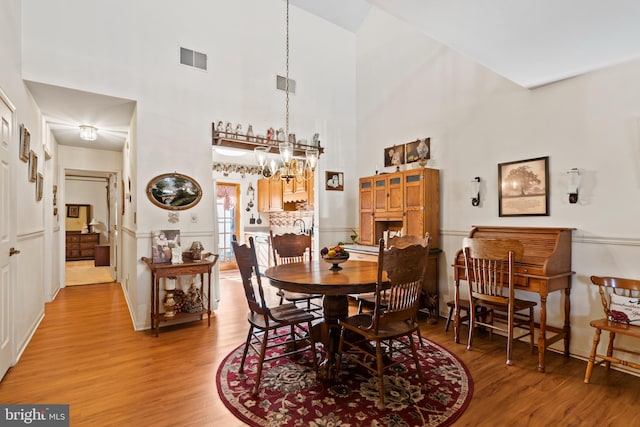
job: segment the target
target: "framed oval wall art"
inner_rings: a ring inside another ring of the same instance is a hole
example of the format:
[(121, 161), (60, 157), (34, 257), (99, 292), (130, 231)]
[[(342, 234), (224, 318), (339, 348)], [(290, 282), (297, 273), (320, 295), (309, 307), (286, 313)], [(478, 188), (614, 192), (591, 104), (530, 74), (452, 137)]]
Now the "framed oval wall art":
[(159, 175), (150, 180), (147, 186), (147, 195), (150, 201), (155, 205), (161, 208), (169, 210), (184, 210), (195, 206), (200, 200), (202, 196), (202, 190), (199, 184), (193, 179), (185, 175), (174, 173)]

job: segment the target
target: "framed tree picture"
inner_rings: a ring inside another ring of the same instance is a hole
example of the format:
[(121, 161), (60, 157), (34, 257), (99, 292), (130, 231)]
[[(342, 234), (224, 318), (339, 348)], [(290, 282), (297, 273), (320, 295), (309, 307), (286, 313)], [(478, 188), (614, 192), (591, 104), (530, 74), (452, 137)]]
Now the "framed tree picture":
[(548, 166), (549, 156), (537, 158), (498, 164), (499, 200), (499, 216), (549, 216), (549, 193), (548, 189), (549, 177)]

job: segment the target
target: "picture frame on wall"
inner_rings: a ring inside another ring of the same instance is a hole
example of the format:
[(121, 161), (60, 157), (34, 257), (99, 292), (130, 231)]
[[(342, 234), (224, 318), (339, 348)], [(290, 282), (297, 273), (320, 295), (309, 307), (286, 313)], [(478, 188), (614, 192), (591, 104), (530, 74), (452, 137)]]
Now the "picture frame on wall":
[(426, 160), (430, 159), (430, 138), (422, 138), (409, 143), (405, 144), (405, 156), (407, 164), (417, 162), (421, 160)]
[(396, 146), (385, 148), (384, 153), (384, 166), (387, 167), (396, 166), (398, 169), (400, 165), (405, 163), (404, 145), (396, 145)]
[(549, 216), (549, 156), (542, 157), (498, 164), (499, 200), (499, 216)]
[(24, 162), (28, 162), (30, 155), (30, 134), (26, 127), (22, 123), (20, 126), (20, 153), (19, 151), (20, 159)]
[(344, 191), (344, 176), (343, 172), (336, 172), (326, 171), (325, 178), (326, 185), (325, 189), (329, 191)]
[(36, 199), (37, 201), (41, 201), (43, 197), (43, 176), (42, 172), (37, 174), (36, 185)]
[(37, 169), (38, 157), (36, 153), (32, 150), (30, 150), (29, 159), (29, 181), (31, 182), (35, 182), (37, 178)]
[(68, 205), (67, 208), (67, 217), (72, 218), (78, 218), (79, 216), (79, 206), (77, 205)]

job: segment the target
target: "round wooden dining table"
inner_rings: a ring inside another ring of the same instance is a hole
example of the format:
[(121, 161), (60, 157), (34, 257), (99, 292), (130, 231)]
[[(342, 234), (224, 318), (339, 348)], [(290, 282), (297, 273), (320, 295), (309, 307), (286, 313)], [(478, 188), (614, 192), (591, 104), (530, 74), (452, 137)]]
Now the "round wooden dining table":
[[(348, 295), (371, 292), (375, 291), (378, 271), (378, 262), (350, 260), (340, 265), (343, 269), (337, 270), (330, 270), (331, 264), (319, 259), (310, 262), (285, 264), (279, 265), (265, 269), (264, 274), (274, 287), (292, 292), (297, 292), (313, 294), (323, 294), (323, 320), (320, 324), (319, 339), (324, 344), (326, 351), (326, 358), (320, 363), (319, 374), (323, 379), (332, 379), (335, 374), (335, 361), (339, 343), (340, 333), (339, 319), (345, 319), (348, 315)], [(383, 277), (383, 282), (387, 282), (386, 273)]]

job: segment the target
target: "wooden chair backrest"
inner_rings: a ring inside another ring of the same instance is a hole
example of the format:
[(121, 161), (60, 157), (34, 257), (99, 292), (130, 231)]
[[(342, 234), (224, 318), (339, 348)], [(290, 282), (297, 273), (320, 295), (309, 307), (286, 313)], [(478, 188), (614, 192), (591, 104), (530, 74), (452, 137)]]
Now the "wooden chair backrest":
[(275, 265), (309, 261), (312, 259), (312, 250), (311, 235), (306, 234), (284, 233), (286, 234), (274, 235), (271, 230), (270, 235), (271, 244)]
[(263, 289), (261, 282), (253, 238), (249, 237), (249, 245), (239, 245), (234, 234), (231, 243), (241, 277), (245, 294), (249, 307), (250, 311), (263, 316), (268, 320), (269, 314), (269, 310), (266, 304)]
[(599, 292), (604, 313), (609, 318), (611, 314), (610, 312), (611, 294), (614, 293), (625, 297), (640, 298), (640, 280), (630, 279), (615, 277), (605, 277), (595, 276), (591, 276), (591, 282), (595, 285), (599, 286)]
[[(376, 333), (379, 327), (387, 323), (399, 321), (415, 321), (421, 293), (428, 263), (429, 247), (431, 239), (429, 235), (418, 244), (401, 247), (393, 246), (386, 250), (383, 238), (379, 241), (378, 272), (376, 290), (376, 300), (372, 322), (372, 328)], [(385, 272), (388, 282), (382, 280)], [(383, 290), (385, 302), (382, 306)]]
[(428, 232), (427, 232), (424, 237), (420, 236), (411, 235), (397, 236), (392, 237), (388, 239), (386, 244), (387, 248), (395, 247), (402, 248), (412, 245), (423, 245), (421, 246), (429, 245), (430, 241), (430, 236)]
[[(508, 239), (497, 239), (463, 238), (463, 249), (466, 274), (470, 295), (491, 302), (504, 304), (506, 298), (513, 299), (514, 292), (513, 269), (513, 263), (522, 259), (524, 251), (523, 245), (518, 240)], [(505, 286), (508, 288), (505, 293)]]

